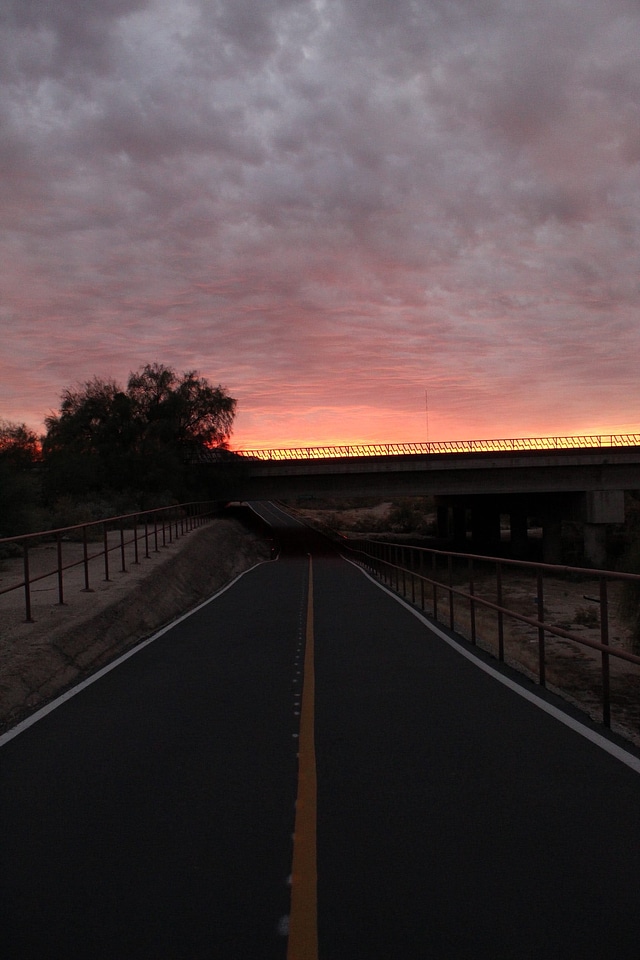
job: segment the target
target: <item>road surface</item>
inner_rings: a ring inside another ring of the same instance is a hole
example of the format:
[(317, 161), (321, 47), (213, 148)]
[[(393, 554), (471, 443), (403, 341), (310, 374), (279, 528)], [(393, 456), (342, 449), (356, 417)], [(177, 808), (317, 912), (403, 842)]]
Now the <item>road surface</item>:
[(542, 708), (520, 695), (509, 674), (467, 656), (413, 612), (276, 507), (261, 505), (262, 514), (279, 530), (280, 557), (255, 568), (209, 602), (26, 728), (0, 741), (2, 957), (12, 958), (158, 960), (295, 960), (480, 960), (574, 960), (639, 960), (640, 945), (640, 761), (586, 726), (586, 737), (556, 717), (553, 698), (545, 696)]

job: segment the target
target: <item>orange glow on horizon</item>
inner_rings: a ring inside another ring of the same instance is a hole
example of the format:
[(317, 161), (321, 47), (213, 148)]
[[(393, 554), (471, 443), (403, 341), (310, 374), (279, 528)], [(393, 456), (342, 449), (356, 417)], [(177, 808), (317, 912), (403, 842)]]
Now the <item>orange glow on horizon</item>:
[[(241, 404), (227, 447), (232, 450), (292, 449), (310, 447), (408, 443), (553, 437), (626, 435), (640, 432), (640, 422), (620, 419), (619, 409), (612, 409), (610, 418), (604, 409), (597, 418), (575, 417), (528, 417), (517, 405), (504, 416), (505, 410), (495, 411), (486, 408), (471, 416), (447, 414), (437, 409), (429, 413), (428, 424), (424, 408), (408, 412), (387, 407), (357, 406), (308, 408), (292, 406), (286, 409), (266, 405), (251, 408)], [(39, 436), (44, 432), (44, 422), (31, 410), (25, 410), (5, 416), (7, 420), (18, 423), (23, 422)], [(491, 416), (496, 411), (503, 416)]]

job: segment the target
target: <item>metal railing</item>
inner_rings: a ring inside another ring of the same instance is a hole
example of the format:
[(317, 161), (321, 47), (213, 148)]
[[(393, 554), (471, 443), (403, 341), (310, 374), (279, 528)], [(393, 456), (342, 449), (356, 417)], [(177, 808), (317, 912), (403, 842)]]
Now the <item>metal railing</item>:
[[(342, 550), (389, 587), (454, 632), (494, 654), (504, 663), (508, 642), (505, 627), (508, 621), (521, 624), (533, 631), (537, 648), (536, 681), (543, 687), (547, 685), (548, 638), (570, 641), (600, 653), (601, 720), (604, 726), (611, 727), (611, 657), (640, 667), (640, 657), (628, 650), (610, 645), (610, 585), (615, 582), (634, 582), (640, 590), (640, 576), (635, 574), (531, 562), (444, 551), (381, 541), (342, 539)], [(581, 635), (558, 622), (550, 622), (545, 615), (545, 585), (552, 578), (561, 578), (574, 583), (597, 582), (597, 596), (582, 596), (583, 600), (595, 605), (598, 611), (599, 641)], [(529, 615), (507, 600), (510, 573), (531, 574), (535, 592), (529, 598), (535, 606), (535, 615)], [(490, 611), (495, 624), (496, 635), (491, 643), (479, 639), (478, 620), (479, 611)], [(510, 665), (521, 669), (516, 649), (511, 649)], [(484, 595), (479, 591), (480, 579)]]
[(617, 447), (640, 447), (640, 433), (590, 436), (568, 436), (475, 440), (427, 441), (380, 444), (358, 444), (267, 449), (242, 449), (234, 451), (230, 455), (249, 459), (266, 460), (309, 460), (351, 457), (450, 454), (455, 453), (514, 452), (531, 451), (586, 450)]
[[(84, 591), (91, 592), (91, 572), (95, 573), (95, 561), (99, 562), (103, 581), (110, 581), (112, 555), (117, 554), (121, 572), (127, 572), (127, 563), (139, 564), (142, 557), (147, 559), (182, 536), (209, 521), (220, 505), (214, 501), (187, 503), (72, 525), (43, 532), (0, 539), (0, 549), (8, 547), (18, 551), (22, 558), (21, 577), (0, 590), (0, 596), (21, 590), (24, 598), (25, 623), (34, 622), (32, 614), (32, 585), (55, 577), (58, 605), (65, 605), (64, 573), (82, 566), (84, 577)], [(46, 543), (55, 545), (55, 565), (33, 574), (31, 560), (35, 549)], [(80, 559), (65, 558), (65, 546), (72, 542), (82, 544), (82, 555)]]

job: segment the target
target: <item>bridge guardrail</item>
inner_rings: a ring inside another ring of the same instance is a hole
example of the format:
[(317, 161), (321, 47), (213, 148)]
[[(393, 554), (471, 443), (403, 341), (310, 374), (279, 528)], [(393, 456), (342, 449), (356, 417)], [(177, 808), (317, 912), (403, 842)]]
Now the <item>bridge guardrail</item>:
[[(22, 553), (22, 579), (0, 590), (0, 596), (21, 589), (24, 596), (25, 623), (34, 622), (32, 616), (31, 587), (35, 583), (55, 576), (57, 583), (58, 604), (64, 605), (64, 572), (82, 565), (84, 573), (84, 590), (90, 592), (90, 571), (92, 562), (102, 560), (103, 580), (110, 581), (110, 558), (113, 553), (119, 554), (121, 572), (126, 572), (128, 559), (134, 564), (139, 564), (141, 551), (148, 560), (151, 550), (156, 553), (190, 531), (208, 522), (218, 507), (217, 501), (187, 503), (117, 516), (36, 533), (0, 539), (0, 547), (13, 546)], [(56, 561), (54, 567), (32, 575), (30, 560), (32, 550), (41, 543), (54, 541), (56, 546)], [(70, 540), (81, 541), (83, 554), (81, 560), (65, 561), (63, 544)]]
[[(640, 586), (640, 575), (578, 567), (554, 565), (438, 550), (381, 541), (341, 539), (341, 549), (385, 584), (431, 616), (434, 621), (444, 623), (453, 631), (466, 637), (474, 646), (478, 644), (477, 615), (479, 608), (495, 613), (497, 636), (491, 646), (499, 661), (505, 662), (505, 618), (526, 625), (536, 631), (537, 653), (537, 682), (544, 687), (547, 682), (547, 636), (569, 641), (600, 652), (601, 716), (604, 727), (611, 727), (611, 657), (640, 667), (640, 656), (610, 644), (610, 586), (612, 582), (632, 582)], [(592, 640), (545, 618), (545, 578), (568, 577), (598, 582), (598, 597), (584, 596), (583, 600), (597, 605), (599, 611), (600, 641)], [(535, 583), (535, 595), (532, 599), (537, 615), (531, 616), (505, 603), (505, 572), (507, 568), (531, 574)], [(477, 573), (480, 565), (494, 569), (494, 599), (479, 595)], [(459, 604), (463, 602), (468, 611), (465, 624), (461, 624)], [(443, 621), (441, 601), (444, 597), (447, 612)]]
[(435, 454), (574, 450), (640, 446), (640, 433), (588, 436), (568, 436), (474, 440), (424, 441), (381, 444), (351, 444), (347, 445), (266, 449), (239, 449), (231, 454), (245, 459), (264, 460), (302, 460), (333, 459), (343, 457), (386, 456), (420, 454), (426, 455)]

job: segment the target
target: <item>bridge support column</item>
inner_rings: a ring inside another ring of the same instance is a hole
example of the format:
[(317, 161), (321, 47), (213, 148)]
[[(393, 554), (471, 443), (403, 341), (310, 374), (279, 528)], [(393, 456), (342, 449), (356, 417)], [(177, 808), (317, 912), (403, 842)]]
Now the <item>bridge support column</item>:
[(456, 504), (453, 508), (453, 536), (456, 547), (462, 551), (466, 548), (467, 534), (467, 511), (465, 506)]
[(543, 517), (543, 562), (551, 564), (560, 564), (562, 561), (562, 521), (559, 515), (550, 514)]
[(583, 544), (585, 559), (598, 568), (604, 568), (606, 565), (607, 547), (607, 530), (605, 525), (585, 523), (583, 531)]
[(438, 538), (445, 539), (449, 538), (449, 507), (441, 504), (436, 506), (436, 518), (437, 534)]
[(499, 546), (501, 541), (500, 530), (500, 513), (498, 507), (492, 503), (483, 504), (476, 502), (472, 508), (472, 539), (474, 547), (488, 554), (495, 552), (495, 548)]
[(615, 524), (624, 523), (625, 519), (624, 506), (624, 492), (620, 490), (610, 490), (606, 491), (591, 491), (586, 493), (586, 518), (583, 531), (584, 557), (598, 568), (606, 566), (607, 550), (607, 524)]
[(528, 552), (528, 519), (526, 509), (515, 508), (510, 511), (510, 532), (511, 554), (514, 558), (521, 559), (526, 559)]

